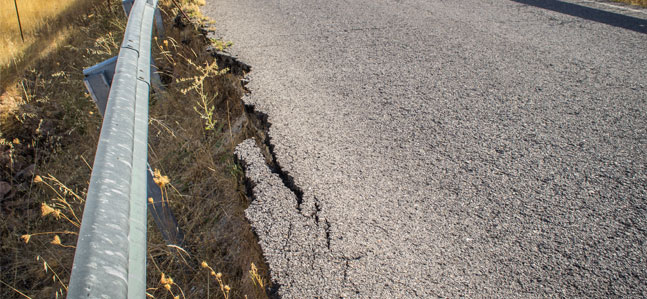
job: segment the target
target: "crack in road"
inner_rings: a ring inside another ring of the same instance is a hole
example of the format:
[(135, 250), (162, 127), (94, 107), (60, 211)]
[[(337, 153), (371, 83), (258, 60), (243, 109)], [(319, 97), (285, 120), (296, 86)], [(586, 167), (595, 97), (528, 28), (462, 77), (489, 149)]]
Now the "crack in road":
[[(237, 146), (236, 157), (246, 173), (247, 191), (252, 200), (246, 214), (260, 241), (276, 293), (287, 298), (385, 297), (390, 298), (475, 296), (479, 297), (590, 297), (639, 296), (647, 294), (643, 247), (647, 225), (645, 214), (645, 119), (644, 50), (647, 45), (638, 19), (565, 1), (546, 0), (480, 1), (369, 0), (305, 2), (284, 0), (279, 11), (273, 1), (219, 0), (222, 5), (213, 11), (227, 37), (235, 40), (244, 57), (258, 67), (243, 84), (253, 91), (243, 99), (257, 135)], [(278, 44), (270, 50), (259, 45)], [(373, 27), (379, 30), (346, 30)]]

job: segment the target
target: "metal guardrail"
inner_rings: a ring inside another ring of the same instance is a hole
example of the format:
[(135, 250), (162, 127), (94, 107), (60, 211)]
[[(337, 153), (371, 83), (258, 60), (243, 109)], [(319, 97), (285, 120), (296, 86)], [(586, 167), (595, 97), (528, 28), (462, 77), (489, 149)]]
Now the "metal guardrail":
[[(104, 118), (96, 153), (81, 225), (67, 298), (146, 298), (146, 261), (147, 195), (149, 187), (147, 180), (150, 174), (147, 168), (148, 124), (148, 112), (151, 71), (151, 43), (154, 17), (156, 12), (157, 0), (135, 0), (129, 15), (124, 37), (118, 57), (110, 59), (86, 71), (105, 69), (99, 77), (86, 76), (86, 85), (100, 108), (105, 107)], [(115, 63), (112, 74), (109, 66)]]

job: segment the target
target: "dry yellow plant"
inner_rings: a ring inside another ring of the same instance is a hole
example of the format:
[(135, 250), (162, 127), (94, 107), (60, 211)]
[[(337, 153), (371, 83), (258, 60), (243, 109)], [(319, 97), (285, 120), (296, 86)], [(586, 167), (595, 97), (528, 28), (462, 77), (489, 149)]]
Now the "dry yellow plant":
[(613, 0), (617, 2), (622, 2), (630, 4), (637, 5), (645, 7), (647, 7), (647, 0)]
[(209, 275), (213, 277), (217, 281), (221, 291), (225, 299), (228, 299), (231, 289), (229, 285), (225, 284), (223, 280), (223, 276), (221, 272), (216, 273), (214, 269), (210, 266), (208, 264), (206, 261), (202, 261), (201, 266), (203, 268), (209, 270)]
[(251, 269), (249, 271), (251, 279), (254, 284), (259, 286), (260, 288), (264, 290), (265, 288), (265, 283), (261, 275), (259, 275), (258, 270), (255, 264), (252, 261), (251, 265)]

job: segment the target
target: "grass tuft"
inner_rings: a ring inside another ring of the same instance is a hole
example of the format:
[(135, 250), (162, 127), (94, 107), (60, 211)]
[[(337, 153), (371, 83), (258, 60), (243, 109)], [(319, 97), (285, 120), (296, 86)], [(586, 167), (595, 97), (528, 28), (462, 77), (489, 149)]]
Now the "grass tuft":
[(618, 2), (626, 3), (639, 6), (646, 7), (647, 7), (647, 0), (612, 0)]

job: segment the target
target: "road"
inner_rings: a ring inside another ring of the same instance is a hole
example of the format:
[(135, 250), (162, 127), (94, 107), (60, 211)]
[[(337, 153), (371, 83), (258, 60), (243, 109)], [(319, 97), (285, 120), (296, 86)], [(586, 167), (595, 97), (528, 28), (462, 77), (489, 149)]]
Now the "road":
[(589, 1), (521, 0), (337, 0), (315, 1), (281, 0), (209, 0), (202, 11), (217, 21), (217, 35), (234, 42), (233, 53), (252, 66), (245, 102), (268, 116), (270, 141), (279, 169), (272, 174), (251, 142), (242, 143), (237, 150), (251, 184), (254, 201), (246, 213), (259, 238), (277, 293), (284, 298), (340, 298), (517, 297), (570, 297), (647, 296), (647, 14)]

